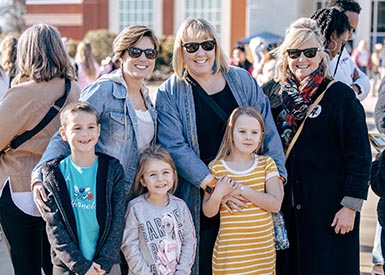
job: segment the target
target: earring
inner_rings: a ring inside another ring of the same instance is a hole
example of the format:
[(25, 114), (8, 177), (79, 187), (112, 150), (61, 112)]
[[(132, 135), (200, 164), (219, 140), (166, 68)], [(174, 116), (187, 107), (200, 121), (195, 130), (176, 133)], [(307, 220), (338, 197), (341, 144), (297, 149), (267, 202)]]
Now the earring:
[(183, 78), (185, 74), (185, 70), (186, 72), (185, 67), (183, 67), (181, 74), (181, 78)]
[(217, 66), (216, 61), (215, 59), (212, 67), (212, 74), (215, 74), (217, 69)]
[(329, 43), (328, 44), (328, 48), (331, 42), (335, 43), (334, 44), (334, 48), (332, 49), (328, 49), (327, 47), (328, 51), (332, 51), (336, 50), (338, 45), (336, 41), (337, 40), (331, 39)]

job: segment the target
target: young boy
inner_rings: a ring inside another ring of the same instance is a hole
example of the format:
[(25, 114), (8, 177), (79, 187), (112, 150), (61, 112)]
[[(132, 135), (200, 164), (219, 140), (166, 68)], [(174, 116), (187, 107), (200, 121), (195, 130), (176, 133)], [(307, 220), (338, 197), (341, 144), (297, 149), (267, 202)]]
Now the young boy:
[(95, 154), (95, 148), (100, 132), (100, 128), (97, 111), (89, 103), (79, 101), (69, 104), (60, 114), (61, 126), (59, 130), (63, 139), (68, 142), (71, 149), (71, 155), (63, 159), (56, 159), (43, 165), (43, 184), (48, 195), (47, 205), (51, 211), (44, 212), (44, 217), (47, 222), (47, 234), (52, 247), (53, 275), (84, 274), (88, 275), (115, 274), (120, 271), (118, 265), (120, 259), (119, 254), (124, 226), (124, 218), (126, 207), (124, 187), (124, 170), (117, 160), (104, 154)]

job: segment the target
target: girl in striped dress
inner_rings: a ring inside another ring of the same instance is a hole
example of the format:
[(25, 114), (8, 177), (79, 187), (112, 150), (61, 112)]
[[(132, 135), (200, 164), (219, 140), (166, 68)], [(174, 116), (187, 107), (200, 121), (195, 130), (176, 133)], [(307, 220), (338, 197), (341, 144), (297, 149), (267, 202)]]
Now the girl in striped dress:
[[(241, 107), (234, 110), (229, 119), (226, 131), (220, 148), (216, 158), (210, 164), (211, 173), (219, 179), (211, 193), (205, 192), (202, 209), (206, 217), (211, 217), (220, 212), (220, 226), (213, 253), (213, 274), (237, 274), (270, 275), (275, 274), (275, 258), (274, 231), (271, 212), (279, 212), (283, 197), (283, 188), (276, 165), (270, 157), (259, 155), (262, 150), (264, 135), (264, 122), (259, 112), (254, 107)], [(246, 203), (247, 207), (243, 209), (233, 209), (231, 200), (221, 205), (222, 199), (230, 193)]]

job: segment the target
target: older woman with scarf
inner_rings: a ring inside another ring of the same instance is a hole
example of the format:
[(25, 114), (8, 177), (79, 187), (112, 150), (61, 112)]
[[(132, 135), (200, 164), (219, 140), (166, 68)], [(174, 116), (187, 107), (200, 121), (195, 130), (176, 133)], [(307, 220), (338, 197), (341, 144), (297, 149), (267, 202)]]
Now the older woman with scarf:
[[(285, 186), (285, 195), (282, 209), (286, 219), (290, 248), (277, 254), (277, 274), (282, 275), (294, 274), (299, 275), (311, 274), (316, 275), (326, 274), (335, 275), (359, 275), (359, 231), (360, 211), (363, 201), (367, 196), (371, 156), (364, 110), (350, 87), (340, 82), (333, 82), (328, 69), (329, 57), (322, 33), (315, 20), (301, 17), (288, 28), (285, 40), (276, 51), (277, 57), (276, 81), (280, 83), (279, 99), (281, 103), (275, 120), (287, 156), (286, 167), (288, 171), (288, 180)], [(341, 47), (341, 42), (337, 47)]]

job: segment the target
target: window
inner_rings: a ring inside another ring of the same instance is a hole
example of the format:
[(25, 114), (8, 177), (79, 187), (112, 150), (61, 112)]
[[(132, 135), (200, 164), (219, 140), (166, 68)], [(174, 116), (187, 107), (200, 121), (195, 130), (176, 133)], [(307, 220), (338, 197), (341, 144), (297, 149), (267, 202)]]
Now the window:
[(127, 26), (133, 24), (138, 24), (145, 25), (151, 28), (154, 28), (154, 9), (153, 0), (120, 0), (120, 23), (119, 28), (121, 30)]
[(375, 0), (371, 2), (371, 46), (372, 48), (374, 44), (378, 43), (382, 43), (385, 39), (385, 1), (383, 0)]
[(204, 0), (185, 0), (185, 18), (190, 17), (198, 17), (203, 18), (210, 22), (219, 35), (221, 34), (221, 27), (222, 5), (222, 0), (212, 0), (208, 1)]

